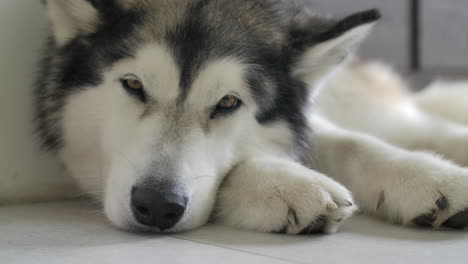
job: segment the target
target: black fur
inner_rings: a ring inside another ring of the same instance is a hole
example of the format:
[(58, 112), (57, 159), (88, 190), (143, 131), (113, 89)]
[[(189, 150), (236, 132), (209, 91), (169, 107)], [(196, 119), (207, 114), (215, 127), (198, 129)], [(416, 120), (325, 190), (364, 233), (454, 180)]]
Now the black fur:
[(177, 64), (181, 70), (180, 82), (180, 87), (182, 91), (181, 101), (187, 96), (191, 85), (201, 67), (210, 57), (210, 55), (215, 47), (215, 35), (210, 31), (210, 27), (206, 23), (202, 9), (208, 2), (204, 0), (195, 3), (187, 9), (185, 16), (186, 19), (176, 26), (176, 28), (168, 32), (166, 39), (170, 45), (175, 56)]
[(297, 51), (303, 51), (309, 47), (313, 45), (333, 39), (338, 37), (350, 30), (359, 26), (373, 22), (374, 22), (380, 19), (381, 15), (380, 11), (376, 9), (369, 10), (354, 14), (347, 17), (337, 23), (334, 23), (330, 28), (323, 32), (319, 32), (318, 34), (314, 32), (310, 32), (306, 29), (295, 29), (291, 31), (290, 35), (291, 47)]

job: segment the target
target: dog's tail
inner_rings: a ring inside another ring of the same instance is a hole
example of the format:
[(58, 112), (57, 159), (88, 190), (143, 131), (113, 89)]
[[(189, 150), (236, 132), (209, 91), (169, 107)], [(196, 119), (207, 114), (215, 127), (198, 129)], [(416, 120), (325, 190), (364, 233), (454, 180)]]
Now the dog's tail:
[(464, 81), (451, 81), (437, 80), (428, 87), (420, 92), (414, 95), (415, 102), (419, 105), (420, 108), (429, 113), (445, 119), (468, 125), (468, 80)]

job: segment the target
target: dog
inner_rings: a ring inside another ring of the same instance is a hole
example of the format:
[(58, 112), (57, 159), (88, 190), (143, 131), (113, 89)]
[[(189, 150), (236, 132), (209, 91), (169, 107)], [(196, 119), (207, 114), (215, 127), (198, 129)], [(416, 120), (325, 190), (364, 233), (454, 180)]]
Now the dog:
[(115, 227), (125, 230), (169, 233), (187, 231), (201, 226), (211, 219), (230, 226), (256, 231), (292, 234), (334, 233), (344, 221), (358, 210), (399, 224), (462, 229), (468, 225), (468, 169), (461, 167), (468, 165), (468, 127), (437, 117), (423, 96), (410, 93), (401, 78), (385, 65), (357, 60), (352, 55), (380, 18), (378, 10), (363, 11), (341, 19), (316, 15), (308, 1), (270, 0), (45, 0), (51, 27), (35, 95), (38, 132), (46, 149), (56, 154), (84, 191), (102, 202), (106, 217)]

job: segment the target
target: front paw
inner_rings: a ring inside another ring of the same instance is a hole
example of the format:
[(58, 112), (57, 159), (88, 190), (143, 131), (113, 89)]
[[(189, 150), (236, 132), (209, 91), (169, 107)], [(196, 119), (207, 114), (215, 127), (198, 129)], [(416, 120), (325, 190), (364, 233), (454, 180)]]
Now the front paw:
[(288, 177), (288, 175), (271, 175), (260, 181), (253, 181), (247, 177), (243, 181), (241, 177), (229, 178), (222, 187), (218, 198), (217, 215), (219, 220), (227, 225), (256, 231), (295, 234), (307, 234), (320, 232), (333, 233), (337, 231), (339, 226), (357, 210), (351, 194), (346, 188), (326, 176), (304, 169), (305, 174), (300, 177)]
[(278, 192), (284, 204), (277, 207), (282, 207), (287, 206), (288, 210), (286, 216), (278, 215), (279, 219), (283, 218), (283, 226), (279, 232), (289, 234), (297, 234), (328, 233), (335, 233), (343, 222), (352, 215), (357, 209), (351, 194), (348, 190), (339, 184), (327, 178), (323, 178), (318, 182), (306, 182), (300, 183), (294, 186), (289, 186), (289, 189), (284, 188)]
[[(432, 168), (429, 172), (413, 175), (402, 182), (401, 186), (394, 187), (385, 186), (378, 196), (374, 201), (378, 201), (374, 211), (394, 222), (409, 225), (414, 225), (422, 227), (435, 228), (444, 227), (456, 229), (465, 229), (468, 225), (468, 169), (448, 166), (440, 170)], [(430, 173), (434, 171), (439, 173), (436, 175)]]
[[(447, 192), (448, 196), (441, 192), (431, 208), (427, 209), (423, 213), (418, 215), (411, 220), (413, 224), (423, 227), (430, 227), (437, 228), (441, 226), (456, 229), (465, 229), (468, 225), (468, 200), (464, 197), (468, 191), (468, 186), (466, 186), (464, 192), (457, 195), (456, 192)], [(457, 196), (462, 195), (462, 198)]]

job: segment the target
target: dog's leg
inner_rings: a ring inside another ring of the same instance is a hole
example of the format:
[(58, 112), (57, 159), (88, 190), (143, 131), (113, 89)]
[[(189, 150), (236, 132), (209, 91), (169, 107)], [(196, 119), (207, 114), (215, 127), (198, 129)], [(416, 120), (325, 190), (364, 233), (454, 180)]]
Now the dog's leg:
[(217, 220), (228, 225), (241, 228), (265, 232), (278, 232), (290, 234), (311, 233), (322, 231), (328, 233), (336, 232), (340, 224), (347, 218), (351, 216), (356, 209), (351, 193), (344, 187), (330, 178), (317, 172), (311, 170), (295, 162), (283, 159), (273, 158), (260, 158), (241, 163), (232, 171), (221, 188), (219, 194), (216, 215)]
[(465, 228), (468, 224), (468, 169), (460, 167), (433, 154), (429, 153), (410, 151), (393, 146), (373, 137), (363, 134), (349, 131), (339, 128), (319, 117), (312, 117), (311, 122), (315, 131), (312, 137), (315, 143), (315, 163), (320, 171), (335, 178), (349, 188), (354, 194), (360, 208), (367, 213), (380, 216), (397, 223), (436, 227), (443, 226), (455, 228)]
[(414, 108), (414, 112), (410, 114), (400, 113), (402, 114), (394, 113), (395, 120), (388, 120), (388, 124), (392, 124), (398, 127), (398, 132), (394, 129), (387, 131), (382, 130), (378, 132), (374, 133), (374, 135), (385, 140), (390, 143), (406, 149), (414, 150), (431, 151), (443, 156), (446, 159), (453, 161), (462, 166), (468, 166), (468, 126), (466, 126), (436, 117)]
[(468, 127), (443, 118), (449, 118), (460, 121), (467, 117), (468, 84), (464, 83), (453, 84), (441, 83), (432, 85), (428, 90), (415, 94), (411, 93), (408, 86), (397, 73), (387, 66), (377, 62), (364, 63), (355, 63), (339, 72), (315, 97), (317, 111), (335, 124), (347, 129), (373, 135), (390, 143), (406, 149), (432, 151), (463, 166), (468, 166)]

